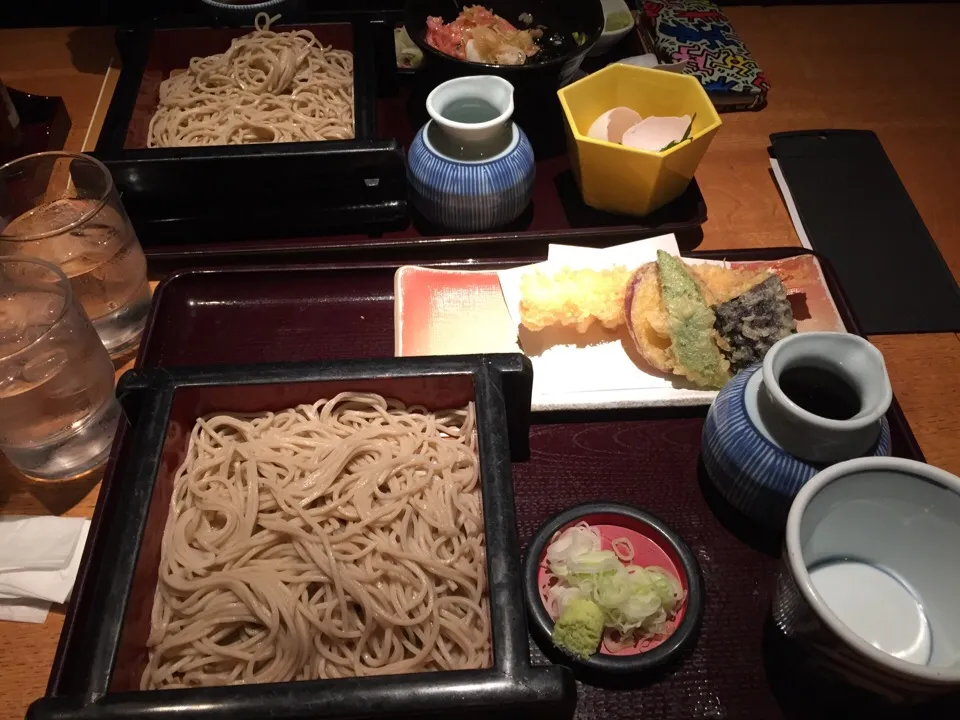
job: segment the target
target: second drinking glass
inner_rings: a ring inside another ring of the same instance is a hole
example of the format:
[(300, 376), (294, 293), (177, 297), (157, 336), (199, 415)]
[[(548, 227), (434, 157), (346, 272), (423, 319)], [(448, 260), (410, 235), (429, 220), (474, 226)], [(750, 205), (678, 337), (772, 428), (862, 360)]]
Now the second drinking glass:
[(104, 346), (112, 356), (124, 354), (139, 342), (150, 303), (150, 289), (147, 281), (145, 257), (107, 169), (99, 160), (84, 155), (60, 152), (44, 152), (21, 158), (0, 167), (0, 254), (38, 257), (58, 265), (69, 278), (76, 298), (91, 320)]
[(62, 271), (51, 264), (35, 258), (0, 258), (0, 450), (26, 475), (41, 480), (65, 480), (91, 471), (106, 461), (122, 410), (114, 396), (114, 368), (88, 318), (74, 301), (71, 286)]

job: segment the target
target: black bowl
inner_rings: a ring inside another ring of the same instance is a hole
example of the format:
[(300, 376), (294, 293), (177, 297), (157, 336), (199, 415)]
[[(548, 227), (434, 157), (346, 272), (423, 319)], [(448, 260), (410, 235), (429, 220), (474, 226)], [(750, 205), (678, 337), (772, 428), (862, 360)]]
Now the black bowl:
[(674, 566), (687, 593), (683, 615), (673, 632), (655, 647), (635, 655), (610, 655), (598, 653), (584, 660), (564, 654), (564, 659), (604, 674), (630, 674), (652, 670), (676, 659), (690, 647), (695, 640), (704, 608), (704, 594), (702, 574), (694, 554), (680, 536), (656, 516), (629, 505), (610, 502), (594, 502), (578, 505), (551, 517), (538, 530), (527, 547), (523, 570), (524, 595), (533, 636), (548, 655), (557, 656), (551, 638), (554, 623), (547, 612), (540, 595), (538, 577), (540, 566), (548, 545), (556, 533), (582, 521), (595, 525), (615, 525), (642, 536)]
[(200, 6), (203, 13), (216, 18), (226, 24), (240, 26), (253, 24), (257, 13), (266, 12), (271, 16), (282, 13), (291, 13), (298, 9), (299, 0), (247, 0), (243, 2), (225, 2), (221, 0), (201, 0)]
[[(600, 0), (483, 0), (460, 2), (456, 0), (407, 0), (405, 8), (405, 26), (411, 38), (423, 50), (426, 67), (443, 79), (475, 74), (494, 74), (509, 80), (519, 90), (530, 88), (548, 89), (552, 92), (571, 80), (586, 54), (603, 32), (604, 16)], [(465, 5), (479, 4), (522, 29), (519, 16), (525, 13), (532, 14), (534, 25), (544, 25), (549, 32), (568, 36), (575, 32), (583, 33), (586, 38), (584, 43), (565, 52), (541, 61), (535, 57), (523, 65), (507, 66), (463, 61), (438, 51), (425, 42), (427, 16), (442, 16), (445, 22), (453, 21)]]

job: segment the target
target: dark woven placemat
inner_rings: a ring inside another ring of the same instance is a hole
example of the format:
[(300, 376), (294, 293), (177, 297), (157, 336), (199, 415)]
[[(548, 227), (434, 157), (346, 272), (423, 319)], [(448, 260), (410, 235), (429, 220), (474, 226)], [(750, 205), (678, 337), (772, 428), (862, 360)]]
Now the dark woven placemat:
[[(875, 133), (864, 130), (806, 130), (771, 134), (772, 149), (796, 207), (801, 223), (815, 250), (829, 261), (841, 282), (863, 332), (868, 335), (893, 333), (954, 332), (960, 330), (960, 287)], [(949, 232), (944, 231), (939, 242), (948, 243)]]
[[(683, 536), (698, 558), (705, 580), (706, 603), (698, 643), (686, 657), (656, 675), (616, 679), (578, 675), (578, 720), (685, 720), (726, 718), (737, 720), (852, 718), (958, 718), (960, 705), (952, 701), (910, 710), (877, 708), (869, 699), (845, 688), (833, 687), (806, 671), (804, 657), (771, 626), (769, 616), (779, 539), (755, 533), (710, 490), (699, 460), (702, 417), (686, 417), (632, 421), (535, 425), (531, 430), (531, 459), (513, 466), (520, 539), (524, 547), (543, 521), (570, 506), (595, 499), (626, 502), (658, 515)], [(911, 454), (898, 427), (894, 426), (894, 454)], [(549, 662), (532, 638), (531, 649), (535, 662)], [(551, 660), (561, 660), (548, 648)]]

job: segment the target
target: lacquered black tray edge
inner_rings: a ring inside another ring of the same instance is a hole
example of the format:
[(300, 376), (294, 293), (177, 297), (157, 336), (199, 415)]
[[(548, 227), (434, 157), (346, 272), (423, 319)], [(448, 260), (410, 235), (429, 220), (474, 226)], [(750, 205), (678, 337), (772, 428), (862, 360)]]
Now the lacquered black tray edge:
[(20, 157), (38, 152), (62, 150), (71, 127), (71, 120), (62, 97), (37, 95), (21, 91), (7, 85), (8, 94), (21, 123), (22, 141), (12, 153), (6, 148), (0, 154), (0, 165)]
[(448, 234), (424, 237), (389, 237), (380, 235), (358, 238), (347, 235), (336, 235), (275, 240), (224, 242), (183, 245), (146, 244), (143, 251), (154, 267), (184, 267), (193, 262), (225, 264), (256, 263), (283, 261), (301, 262), (305, 260), (349, 260), (380, 251), (410, 251), (427, 252), (455, 247), (462, 252), (475, 252), (495, 246), (505, 252), (517, 245), (527, 250), (561, 240), (596, 246), (620, 240), (625, 241), (643, 239), (669, 233), (677, 234), (696, 230), (707, 222), (707, 207), (695, 178), (690, 185), (699, 198), (697, 214), (686, 222), (668, 223), (654, 228), (637, 225), (607, 226), (551, 230), (498, 232), (470, 235)]

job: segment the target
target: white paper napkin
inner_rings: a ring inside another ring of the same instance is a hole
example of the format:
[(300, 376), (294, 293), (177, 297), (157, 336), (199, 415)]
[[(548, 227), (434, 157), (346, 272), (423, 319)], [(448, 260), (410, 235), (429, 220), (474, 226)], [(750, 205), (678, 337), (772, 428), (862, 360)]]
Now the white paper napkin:
[(0, 595), (0, 620), (41, 623), (45, 620), (50, 604), (66, 602), (72, 591), (91, 522), (81, 518), (40, 517), (13, 517), (0, 519)]
[(682, 73), (687, 66), (687, 62), (661, 63), (655, 54), (651, 53), (641, 55), (633, 56), (621, 59), (618, 63), (647, 68), (651, 68), (678, 73)]
[[(534, 368), (533, 407), (537, 410), (648, 405), (692, 405), (709, 404), (716, 392), (697, 389), (678, 376), (667, 377), (637, 362), (633, 344), (625, 328), (612, 332), (596, 325), (588, 332), (580, 335), (571, 329), (548, 329), (535, 334), (520, 330), (521, 348), (530, 358)], [(525, 273), (536, 271), (555, 273), (565, 267), (603, 269), (618, 265), (633, 268), (655, 260), (658, 249), (679, 256), (676, 238), (672, 234), (603, 249), (556, 245), (549, 245), (547, 262), (499, 271), (498, 275), (507, 308), (514, 322), (520, 327), (521, 279)]]
[(813, 249), (799, 215), (796, 205), (781, 169), (777, 158), (771, 158), (770, 163), (776, 184), (777, 184), (802, 246), (808, 249)]
[(85, 520), (81, 518), (6, 516), (0, 516), (0, 573), (10, 570), (45, 569), (60, 569), (66, 566), (72, 556)]
[(50, 603), (45, 601), (29, 600), (0, 600), (0, 621), (7, 621), (40, 624), (44, 623), (49, 611)]
[[(548, 264), (555, 266), (573, 266), (581, 268), (604, 269), (619, 265), (630, 267), (638, 267), (643, 264), (655, 261), (658, 249), (674, 255), (680, 255), (675, 236), (671, 234), (665, 235), (606, 248), (595, 248), (552, 244), (548, 245), (548, 258), (546, 262), (526, 268), (538, 267)], [(519, 297), (517, 297), (517, 307), (519, 310)], [(512, 272), (517, 269), (513, 269), (503, 272)], [(519, 314), (515, 319), (519, 320)]]

